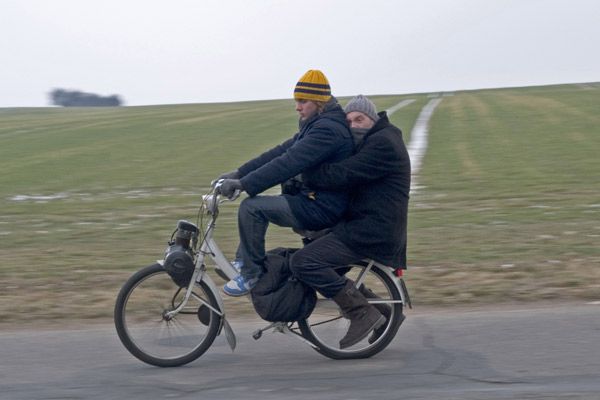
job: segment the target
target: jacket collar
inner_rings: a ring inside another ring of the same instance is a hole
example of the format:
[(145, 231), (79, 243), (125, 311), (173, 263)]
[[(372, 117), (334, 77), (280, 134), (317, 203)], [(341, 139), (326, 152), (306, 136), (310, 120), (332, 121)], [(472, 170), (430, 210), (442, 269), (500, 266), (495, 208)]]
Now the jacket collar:
[(367, 138), (372, 135), (386, 128), (391, 125), (388, 117), (386, 111), (382, 111), (378, 113), (379, 118), (377, 122), (375, 124), (365, 135), (360, 143), (357, 147), (358, 148), (362, 147), (362, 146)]
[(379, 118), (378, 120), (373, 127), (369, 130), (365, 136), (365, 138), (376, 132), (381, 130), (389, 126), (390, 124), (386, 111), (382, 111), (378, 113)]
[(311, 125), (315, 121), (323, 117), (335, 120), (338, 120), (343, 123), (346, 124), (345, 114), (342, 108), (339, 104), (336, 98), (332, 96), (332, 98), (326, 103), (324, 108), (322, 112), (316, 114), (309, 118), (305, 120), (300, 120), (299, 125), (300, 131)]

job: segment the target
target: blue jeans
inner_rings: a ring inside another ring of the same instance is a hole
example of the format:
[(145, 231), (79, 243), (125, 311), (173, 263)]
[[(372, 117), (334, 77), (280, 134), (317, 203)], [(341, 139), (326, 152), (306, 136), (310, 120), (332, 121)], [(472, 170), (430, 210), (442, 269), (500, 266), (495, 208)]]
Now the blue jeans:
[(266, 233), (269, 223), (273, 223), (280, 226), (302, 229), (292, 212), (287, 200), (284, 196), (261, 196), (249, 197), (241, 202), (238, 213), (238, 226), (240, 239), (240, 243), (235, 257), (244, 261), (241, 269), (241, 273), (245, 280), (259, 278), (263, 271), (264, 262), (266, 258), (265, 245), (265, 239)]
[(339, 240), (335, 233), (329, 233), (304, 247), (294, 253), (291, 259), (290, 267), (293, 274), (296, 278), (315, 289), (327, 298), (332, 298), (342, 290), (345, 285), (347, 278), (341, 274), (347, 271), (343, 271), (337, 272), (333, 267), (341, 267), (361, 260), (365, 258), (352, 250)]

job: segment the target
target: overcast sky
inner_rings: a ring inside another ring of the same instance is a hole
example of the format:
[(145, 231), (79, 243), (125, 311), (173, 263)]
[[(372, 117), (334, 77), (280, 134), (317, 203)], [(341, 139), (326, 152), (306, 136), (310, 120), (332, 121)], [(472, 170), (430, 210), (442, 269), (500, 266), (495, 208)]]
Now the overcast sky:
[(334, 95), (375, 94), (396, 94), (480, 88), (600, 81), (600, 1), (592, 0), (359, 0), (232, 1), (176, 0), (0, 0), (0, 107), (48, 106), (47, 93), (54, 88), (74, 89), (103, 95), (120, 94), (127, 105), (193, 103), (290, 98), (296, 81), (308, 69), (322, 69), (329, 79)]

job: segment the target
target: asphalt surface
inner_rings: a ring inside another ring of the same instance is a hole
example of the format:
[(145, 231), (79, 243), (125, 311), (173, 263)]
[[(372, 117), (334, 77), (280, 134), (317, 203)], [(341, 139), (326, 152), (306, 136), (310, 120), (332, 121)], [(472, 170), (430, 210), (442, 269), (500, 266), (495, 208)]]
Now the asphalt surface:
[(0, 332), (0, 399), (251, 399), (527, 399), (600, 399), (600, 304), (580, 304), (476, 310), (414, 310), (407, 313), (408, 317), (392, 344), (380, 354), (368, 360), (336, 361), (325, 358), (295, 338), (276, 333), (266, 333), (256, 342), (251, 337), (251, 331), (262, 325), (259, 321), (232, 322), (238, 341), (238, 347), (233, 354), (222, 337), (217, 338), (213, 347), (198, 360), (184, 367), (163, 369), (146, 365), (131, 356), (120, 343), (112, 325), (59, 330), (42, 329)]

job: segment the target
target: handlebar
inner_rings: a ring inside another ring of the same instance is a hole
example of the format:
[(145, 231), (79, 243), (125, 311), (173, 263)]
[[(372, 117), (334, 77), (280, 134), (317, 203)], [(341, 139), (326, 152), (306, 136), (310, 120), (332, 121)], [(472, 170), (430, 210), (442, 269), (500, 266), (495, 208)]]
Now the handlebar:
[[(211, 182), (211, 187), (212, 185), (215, 194), (220, 195), (221, 195), (220, 190), (220, 188), (224, 180), (225, 179), (219, 179)], [(241, 190), (237, 189), (236, 189), (231, 197), (228, 197), (228, 200), (233, 201), (237, 199), (241, 194)]]
[(240, 190), (235, 191), (232, 197), (226, 198), (221, 194), (219, 189), (221, 185), (224, 180), (220, 179), (211, 182), (211, 190), (209, 193), (202, 196), (203, 206), (204, 210), (210, 214), (216, 216), (218, 212), (218, 208), (219, 204), (225, 201), (233, 201), (237, 199), (241, 194)]

